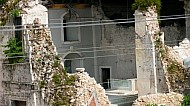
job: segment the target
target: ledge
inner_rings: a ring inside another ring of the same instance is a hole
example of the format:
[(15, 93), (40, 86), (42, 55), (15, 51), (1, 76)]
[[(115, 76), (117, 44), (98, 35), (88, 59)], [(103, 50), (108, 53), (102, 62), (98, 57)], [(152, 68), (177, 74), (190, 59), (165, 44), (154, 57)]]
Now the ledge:
[[(46, 6), (49, 8), (56, 9), (67, 8), (66, 4), (53, 4)], [(87, 8), (91, 6), (88, 4), (71, 4), (74, 8), (82, 9), (83, 8)]]

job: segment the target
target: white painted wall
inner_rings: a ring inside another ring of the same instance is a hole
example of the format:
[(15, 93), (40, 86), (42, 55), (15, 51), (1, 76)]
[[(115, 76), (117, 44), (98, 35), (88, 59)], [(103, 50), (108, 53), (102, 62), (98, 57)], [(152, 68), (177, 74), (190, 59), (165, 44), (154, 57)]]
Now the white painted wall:
[(48, 25), (48, 15), (47, 8), (44, 6), (40, 4), (36, 4), (38, 5), (35, 5), (31, 8), (26, 8), (22, 10), (26, 12), (26, 13), (21, 15), (22, 17), (22, 24), (24, 25), (28, 24), (32, 24), (35, 18), (39, 18), (41, 23), (45, 25)]

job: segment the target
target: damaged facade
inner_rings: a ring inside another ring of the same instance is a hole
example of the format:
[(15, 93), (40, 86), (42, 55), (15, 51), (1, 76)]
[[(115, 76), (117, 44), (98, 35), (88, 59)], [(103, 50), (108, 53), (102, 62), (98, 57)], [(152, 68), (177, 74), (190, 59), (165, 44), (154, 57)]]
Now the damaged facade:
[[(142, 65), (141, 69), (146, 71), (147, 67), (152, 69), (156, 72), (155, 74), (147, 72), (148, 77), (146, 77), (148, 81), (140, 80), (149, 83), (147, 87), (149, 91), (145, 91), (142, 84), (142, 95), (159, 92), (168, 92), (168, 87), (164, 88), (165, 86), (164, 71), (161, 63), (158, 59), (155, 64), (152, 64), (152, 60), (144, 60), (144, 62), (150, 61), (149, 62), (152, 66), (150, 66), (139, 63), (136, 59), (137, 55), (136, 52), (137, 43), (135, 42), (137, 31), (135, 28), (134, 19), (134, 11), (131, 10), (131, 5), (133, 1), (119, 1), (113, 5), (113, 4), (106, 0), (89, 2), (87, 1), (74, 2), (67, 1), (63, 2), (58, 0), (53, 0), (53, 2), (41, 1), (34, 1), (30, 4), (32, 8), (26, 8), (23, 10), (27, 13), (21, 14), (20, 21), (15, 25), (23, 25), (27, 30), (26, 25), (33, 24), (34, 19), (39, 18), (43, 26), (50, 29), (51, 36), (59, 56), (60, 56), (68, 73), (77, 73), (75, 69), (84, 67), (86, 72), (105, 88), (112, 88), (115, 80), (122, 79), (122, 80), (136, 78), (138, 77), (138, 70), (142, 70), (138, 68), (139, 64)], [(3, 98), (1, 100), (2, 105), (6, 105), (15, 104), (19, 106), (35, 106), (34, 103), (40, 103), (45, 104), (39, 99), (35, 99), (34, 93), (30, 93), (33, 91), (38, 90), (34, 85), (31, 75), (31, 65), (29, 59), (23, 64), (10, 65), (2, 63), (1, 85)], [(168, 22), (167, 17), (165, 21), (161, 21), (160, 31), (164, 32), (165, 44), (172, 45), (178, 45), (179, 41), (186, 37), (188, 38), (188, 23), (189, 19), (180, 19)], [(175, 5), (168, 6), (170, 4), (180, 4), (179, 8), (175, 8), (179, 13), (188, 15), (188, 8), (189, 2), (187, 1), (170, 0), (164, 1), (162, 0), (163, 8), (161, 11), (160, 16), (165, 16), (172, 15), (174, 19), (177, 12), (165, 11), (174, 9)], [(10, 37), (15, 34), (14, 30), (10, 26), (10, 31), (1, 31), (2, 37), (1, 42), (4, 46)], [(26, 52), (30, 51), (28, 44), (31, 44), (27, 41), (29, 40), (28, 31), (24, 29), (23, 33), (23, 46)], [(17, 95), (15, 96), (3, 96), (9, 94), (14, 91), (16, 93), (10, 95)], [(120, 19), (124, 18), (128, 19), (124, 21), (116, 19)], [(35, 94), (37, 98), (41, 98), (39, 94)], [(140, 51), (146, 46), (140, 47)], [(108, 22), (114, 23), (109, 26)], [(143, 36), (148, 33), (144, 33), (140, 35)], [(149, 54), (154, 51), (149, 51), (147, 54)], [(156, 69), (153, 65), (157, 64)], [(12, 25), (11, 21), (8, 25)], [(3, 55), (3, 47), (1, 51)], [(26, 54), (29, 58), (30, 54)], [(145, 58), (148, 58), (145, 53)], [(91, 97), (87, 94), (89, 99)], [(104, 92), (101, 87), (99, 88)], [(19, 93), (23, 91), (25, 93)], [(148, 38), (146, 41), (151, 39)], [(3, 59), (4, 55), (1, 56)], [(170, 8), (166, 9), (166, 7)], [(6, 27), (2, 27), (2, 29)], [(102, 97), (107, 98), (103, 96)]]

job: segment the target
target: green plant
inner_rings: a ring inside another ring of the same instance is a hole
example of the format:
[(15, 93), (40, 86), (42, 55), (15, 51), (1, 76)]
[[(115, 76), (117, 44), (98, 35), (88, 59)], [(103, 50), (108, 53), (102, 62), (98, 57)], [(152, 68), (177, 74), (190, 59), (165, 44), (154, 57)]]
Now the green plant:
[(55, 68), (59, 66), (60, 65), (60, 61), (56, 60), (54, 60), (54, 63), (52, 65), (53, 68)]
[(65, 82), (66, 80), (65, 84), (68, 85), (73, 85), (74, 84), (76, 79), (76, 75), (70, 75), (66, 77)]
[(18, 17), (20, 14), (20, 10), (18, 9), (14, 9), (10, 11), (10, 15), (13, 17)]
[(153, 103), (154, 104), (149, 103), (145, 105), (148, 106), (159, 106), (157, 104)]
[(172, 63), (169, 64), (167, 68), (167, 70), (169, 73), (173, 73), (179, 70), (179, 69), (178, 65), (172, 62)]
[[(19, 13), (17, 9), (15, 11), (15, 8), (21, 0), (10, 0), (12, 1), (8, 0), (0, 0), (0, 4), (3, 5), (4, 8), (2, 8), (2, 11), (0, 15), (1, 16), (0, 19), (0, 25), (5, 25), (8, 19), (10, 18), (11, 14), (14, 16), (18, 16), (18, 12)], [(26, 1), (28, 0), (24, 1), (24, 2), (28, 2)]]
[(0, 4), (3, 4), (8, 1), (6, 0), (0, 0)]
[(56, 84), (54, 85), (58, 85), (57, 86), (61, 84), (61, 76), (59, 75), (55, 75), (52, 77), (52, 81)]
[(188, 95), (184, 95), (183, 100), (181, 104), (181, 106), (190, 106), (190, 94), (186, 94)]
[(10, 41), (8, 41), (6, 46), (4, 46), (8, 48), (8, 50), (4, 50), (3, 52), (5, 53), (6, 57), (8, 57), (9, 64), (10, 62), (11, 64), (14, 63), (20, 63), (24, 61), (22, 49), (22, 41), (17, 40), (15, 37), (13, 37), (8, 40)]
[(41, 80), (39, 84), (40, 88), (44, 88), (45, 86), (45, 81), (43, 79), (42, 82)]
[(158, 13), (160, 12), (161, 6), (161, 0), (135, 0), (135, 3), (132, 4), (132, 10), (134, 10), (138, 9), (142, 11), (146, 11), (147, 10), (147, 6), (148, 7), (155, 5)]

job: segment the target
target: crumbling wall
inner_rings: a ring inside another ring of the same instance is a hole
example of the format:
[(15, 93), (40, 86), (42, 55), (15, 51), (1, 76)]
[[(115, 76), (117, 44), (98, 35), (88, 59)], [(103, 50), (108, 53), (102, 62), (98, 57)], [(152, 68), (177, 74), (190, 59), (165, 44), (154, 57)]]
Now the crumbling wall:
[[(184, 60), (189, 58), (190, 56), (190, 41), (186, 38), (181, 42), (180, 41), (179, 46), (169, 47), (171, 46), (166, 46), (166, 56), (163, 60), (164, 64), (164, 67), (166, 67), (168, 79), (170, 86), (170, 90), (173, 91), (180, 92), (180, 93), (184, 92), (185, 89), (189, 89), (190, 85), (189, 83), (190, 81), (190, 71), (188, 67), (189, 66), (184, 66)], [(188, 60), (187, 63), (188, 65)]]
[[(161, 90), (166, 90), (167, 92), (167, 87), (165, 88), (163, 87), (167, 86), (165, 82), (165, 72), (159, 67), (162, 67), (162, 64), (159, 59), (159, 53), (157, 53), (159, 50), (157, 48), (160, 43), (160, 37), (163, 37), (163, 33), (160, 32), (159, 23), (158, 23), (156, 7), (154, 6), (150, 6), (152, 7), (148, 7), (146, 11), (142, 11), (136, 10), (135, 13), (135, 21), (136, 21), (135, 25), (136, 39), (135, 37), (136, 51), (136, 63), (137, 75), (138, 91), (139, 95), (143, 95), (152, 94), (159, 92), (164, 92)], [(156, 37), (159, 36), (159, 39)]]
[(50, 34), (50, 30), (41, 25), (38, 18), (34, 22), (33, 26), (28, 26), (32, 28), (33, 29), (29, 31), (29, 40), (31, 45), (30, 48), (31, 52), (32, 74), (34, 78), (33, 80), (36, 85), (38, 85), (39, 89), (42, 90), (42, 95), (43, 99), (47, 102), (49, 102), (54, 105), (73, 105), (78, 106), (83, 105), (88, 103), (88, 101), (94, 92), (98, 93), (97, 94), (97, 99), (99, 104), (103, 106), (109, 106), (109, 101), (106, 95), (105, 94), (105, 90), (98, 84), (96, 82), (93, 78), (90, 78), (88, 74), (83, 72), (81, 72), (73, 74), (67, 74), (64, 69), (61, 58), (57, 55), (56, 48), (53, 42)]
[(183, 95), (177, 93), (171, 92), (173, 93), (161, 94), (154, 94), (142, 96), (135, 100), (133, 104), (133, 106), (150, 106), (148, 105), (153, 106), (151, 105), (155, 104), (159, 106), (181, 106), (181, 103), (183, 99)]
[[(31, 79), (29, 69), (29, 63), (19, 63), (11, 64), (7, 63), (6, 59), (11, 57), (6, 57), (3, 51), (7, 49), (8, 48), (2, 47), (0, 49), (0, 60), (1, 58), (0, 65), (0, 101), (0, 105), (2, 106), (7, 105), (5, 106), (10, 105), (10, 101), (14, 99), (16, 99), (22, 101), (27, 101), (31, 97), (30, 92), (32, 87), (31, 86)], [(14, 27), (8, 26), (1, 26), (0, 29), (0, 45), (3, 46), (7, 45), (7, 41), (12, 37), (14, 36)]]
[(90, 98), (94, 96), (97, 100), (96, 102), (101, 106), (109, 106), (110, 104), (110, 103), (107, 96), (105, 96), (105, 91), (101, 85), (96, 83), (95, 79), (90, 77), (86, 71), (85, 73), (82, 69), (82, 71), (79, 71), (74, 74), (78, 76), (78, 81), (75, 82), (76, 88), (78, 93), (77, 93), (76, 97), (75, 101), (76, 99), (78, 106), (79, 104), (81, 105), (90, 104), (91, 100)]

